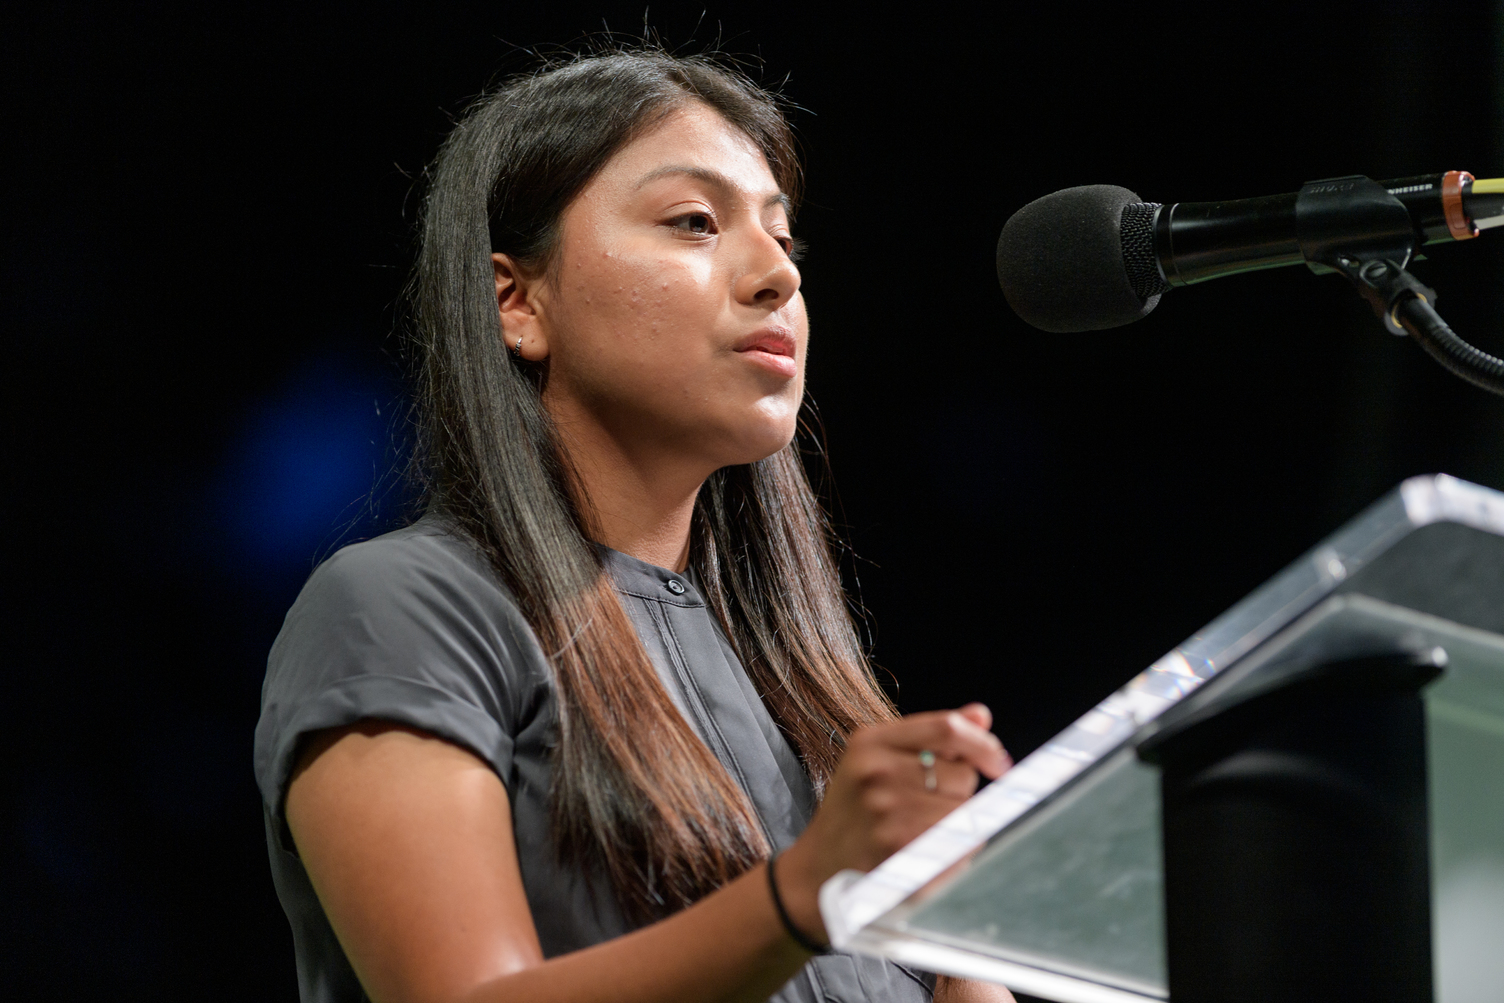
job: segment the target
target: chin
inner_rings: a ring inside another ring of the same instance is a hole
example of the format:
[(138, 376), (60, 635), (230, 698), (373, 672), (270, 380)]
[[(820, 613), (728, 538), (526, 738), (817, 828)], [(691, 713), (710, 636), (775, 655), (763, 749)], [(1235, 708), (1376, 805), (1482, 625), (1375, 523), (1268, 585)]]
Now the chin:
[(796, 427), (794, 420), (774, 426), (750, 430), (743, 426), (723, 454), (725, 458), (723, 466), (750, 464), (766, 458), (785, 448), (793, 439)]

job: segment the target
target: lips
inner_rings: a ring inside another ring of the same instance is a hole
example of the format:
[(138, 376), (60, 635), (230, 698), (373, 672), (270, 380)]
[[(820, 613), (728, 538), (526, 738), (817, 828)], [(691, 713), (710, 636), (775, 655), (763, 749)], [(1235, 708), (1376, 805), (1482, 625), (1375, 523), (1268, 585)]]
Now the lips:
[(795, 340), (791, 332), (776, 329), (755, 332), (737, 344), (735, 351), (740, 352), (764, 352), (771, 355), (787, 357), (792, 360), (795, 355)]
[(778, 329), (766, 329), (752, 333), (736, 345), (735, 351), (754, 364), (784, 380), (792, 379), (798, 375), (798, 367), (795, 360), (796, 342), (791, 332)]

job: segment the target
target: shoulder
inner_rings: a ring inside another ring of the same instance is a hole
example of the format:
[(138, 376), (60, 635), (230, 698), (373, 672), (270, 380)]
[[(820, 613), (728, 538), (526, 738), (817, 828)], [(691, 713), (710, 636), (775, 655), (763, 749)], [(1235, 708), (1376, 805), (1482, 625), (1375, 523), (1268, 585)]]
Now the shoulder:
[(272, 653), (273, 666), (291, 643), (304, 644), (316, 639), (350, 645), (377, 644), (402, 648), (425, 639), (510, 646), (518, 633), (531, 634), (514, 600), (479, 550), (464, 534), (435, 519), (425, 518), (403, 529), (342, 548), (313, 571), (290, 610)]
[(302, 674), (326, 674), (337, 666), (342, 674), (436, 674), (445, 670), (506, 671), (532, 662), (525, 649), (536, 643), (514, 600), (469, 538), (436, 519), (426, 518), (403, 529), (340, 549), (313, 572), (288, 614), (269, 658), (269, 683), (290, 668)]
[(546, 704), (550, 678), (547, 662), (530, 627), (484, 558), (466, 537), (434, 519), (424, 519), (404, 529), (341, 549), (315, 569), (291, 608), (270, 653), (257, 732), (258, 769), (271, 806), (277, 806), (293, 749), (301, 734), (373, 718), (407, 724), (458, 742), (499, 767), (509, 755), (509, 738)]
[(414, 524), (373, 539), (345, 546), (320, 564), (309, 578), (293, 609), (338, 599), (388, 602), (421, 597), (426, 593), (442, 594), (455, 602), (467, 598), (477, 602), (498, 602), (511, 607), (515, 605), (470, 539), (436, 519), (424, 518)]

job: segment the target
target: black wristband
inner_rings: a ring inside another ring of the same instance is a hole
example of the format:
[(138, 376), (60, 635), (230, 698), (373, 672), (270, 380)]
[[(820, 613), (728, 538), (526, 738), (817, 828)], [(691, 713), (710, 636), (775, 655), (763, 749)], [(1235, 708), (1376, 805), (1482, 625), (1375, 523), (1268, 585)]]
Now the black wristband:
[(804, 950), (814, 955), (826, 955), (832, 952), (829, 945), (820, 945), (812, 940), (796, 927), (783, 904), (776, 881), (774, 869), (776, 854), (768, 859), (766, 869), (772, 900), (783, 927), (792, 939)]

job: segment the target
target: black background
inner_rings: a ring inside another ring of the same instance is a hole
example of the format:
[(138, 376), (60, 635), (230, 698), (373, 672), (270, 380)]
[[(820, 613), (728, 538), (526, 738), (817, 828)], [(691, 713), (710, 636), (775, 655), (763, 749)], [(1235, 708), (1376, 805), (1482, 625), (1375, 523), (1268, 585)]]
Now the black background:
[[(991, 258), (999, 226), (1024, 202), (1070, 184), (1117, 182), (1159, 202), (1290, 192), (1305, 180), (1359, 172), (1380, 178), (1457, 168), (1504, 174), (1504, 3), (1378, 4), (1214, 5), (1088, 13), (1081, 4), (908, 5), (882, 17), (867, 5), (829, 14), (808, 3), (650, 8), (647, 19), (669, 45), (697, 52), (717, 42), (797, 101), (810, 185), (796, 229), (812, 246), (802, 271), (813, 324), (809, 384), (823, 414), (861, 597), (875, 620), (875, 651), (907, 711), (985, 699), (1009, 748), (1021, 756), (1407, 475), (1438, 470), (1504, 488), (1504, 403), (1454, 380), (1405, 340), (1389, 337), (1341, 280), (1288, 268), (1171, 292), (1147, 321), (1109, 333), (1048, 337), (1018, 322), (998, 292)], [(528, 46), (573, 43), (606, 23), (624, 37), (640, 35), (645, 12), (635, 5), (431, 3), (175, 6), (60, 3), (8, 7), (5, 41), (3, 277), (7, 430), (3, 869), (4, 983), (29, 999), (295, 999), (291, 939), (269, 882), (249, 753), (266, 650), (312, 562), (342, 541), (373, 533), (400, 514), (403, 407), (397, 312), (418, 175), (459, 107), (498, 74), (529, 67)], [(1455, 328), (1495, 354), (1504, 352), (1504, 238), (1491, 235), (1417, 265)]]

